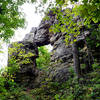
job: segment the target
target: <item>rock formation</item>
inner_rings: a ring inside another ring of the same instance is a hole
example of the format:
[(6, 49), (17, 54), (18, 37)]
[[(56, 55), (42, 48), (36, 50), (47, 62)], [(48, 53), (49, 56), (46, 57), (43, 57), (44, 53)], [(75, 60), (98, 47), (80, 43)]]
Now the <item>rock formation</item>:
[[(11, 44), (10, 46), (9, 44), (9, 50), (10, 48), (9, 52), (8, 63), (8, 67), (14, 67), (16, 66), (12, 66), (12, 62), (13, 60), (17, 62), (14, 64), (18, 65), (18, 71), (17, 69), (14, 73), (14, 77), (16, 77), (15, 81), (21, 84), (23, 84), (24, 82), (25, 86), (34, 87), (35, 84), (31, 84), (34, 83), (35, 78), (38, 76), (38, 69), (36, 67), (36, 59), (38, 56), (38, 50), (36, 44), (32, 43), (28, 41), (19, 41), (21, 42), (16, 42)], [(31, 86), (32, 85), (34, 86)]]
[[(38, 56), (38, 54), (37, 47), (42, 46), (49, 44), (50, 44), (54, 47), (53, 48), (51, 56), (51, 65), (53, 65), (49, 67), (49, 71), (48, 76), (54, 80), (62, 82), (67, 80), (70, 76), (69, 68), (73, 65), (73, 61), (72, 50), (71, 46), (67, 46), (65, 43), (65, 34), (67, 34), (68, 33), (63, 33), (59, 32), (55, 34), (54, 34), (50, 32), (49, 31), (50, 26), (54, 23), (55, 23), (56, 19), (55, 20), (55, 15), (50, 12), (49, 14), (50, 18), (49, 22), (48, 20), (42, 20), (39, 26), (37, 27), (33, 27), (29, 34), (26, 34), (25, 38), (20, 42), (18, 43), (21, 43), (25, 46), (21, 47), (21, 48), (25, 50), (25, 54), (27, 54), (28, 51), (34, 52), (35, 54), (36, 55), (29, 58), (33, 61), (29, 64), (24, 64), (20, 65), (21, 67), (19, 73), (18, 71), (18, 75), (17, 79), (18, 77), (17, 81), (19, 78), (21, 82), (21, 80), (27, 80), (22, 78), (26, 78), (28, 79), (28, 83), (31, 82), (31, 83), (35, 81), (35, 80), (38, 76), (39, 74), (39, 70), (37, 70), (36, 65), (36, 61), (35, 61)], [(79, 41), (79, 43), (84, 40), (84, 38), (81, 34), (81, 36), (79, 36), (77, 40)], [(86, 34), (89, 34), (87, 33), (89, 32), (85, 31)], [(19, 54), (15, 54), (16, 56)], [(11, 54), (10, 57), (12, 56)], [(18, 59), (17, 57), (16, 59)]]

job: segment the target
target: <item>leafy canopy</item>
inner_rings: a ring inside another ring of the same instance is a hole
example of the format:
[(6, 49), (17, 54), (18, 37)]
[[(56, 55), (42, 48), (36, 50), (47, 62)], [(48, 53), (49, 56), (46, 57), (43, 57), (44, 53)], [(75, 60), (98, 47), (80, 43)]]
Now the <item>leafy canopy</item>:
[(35, 0), (0, 0), (0, 39), (2, 39), (6, 41), (14, 35), (14, 31), (18, 28), (20, 27), (24, 27), (24, 24), (25, 20), (22, 12), (20, 11), (19, 10), (20, 6), (27, 2), (30, 3), (31, 2), (32, 3), (37, 1)]
[[(79, 0), (56, 0), (55, 4), (56, 6), (51, 5), (53, 6), (51, 8), (55, 7), (54, 8), (53, 10), (48, 8), (48, 9), (53, 11), (56, 15), (56, 18), (58, 21), (52, 25), (50, 31), (53, 31), (54, 33), (59, 32), (65, 32), (68, 34), (65, 37), (67, 38), (65, 39), (67, 43), (68, 43), (71, 37), (71, 35), (73, 35), (75, 39), (74, 41), (76, 41), (76, 37), (80, 34), (80, 31), (82, 28), (83, 27), (91, 32), (91, 35), (95, 36), (97, 41), (100, 41), (100, 33), (99, 35), (100, 29), (100, 23), (99, 25), (100, 19), (100, 1), (98, 0), (81, 0), (80, 4), (79, 1)], [(70, 1), (72, 5), (73, 3), (73, 8), (70, 9), (72, 10), (66, 9), (68, 7), (69, 3), (69, 2)], [(62, 9), (64, 9), (65, 7), (65, 10)], [(52, 3), (54, 3), (53, 1)], [(80, 18), (82, 19), (79, 19)], [(98, 43), (97, 44), (98, 46)]]

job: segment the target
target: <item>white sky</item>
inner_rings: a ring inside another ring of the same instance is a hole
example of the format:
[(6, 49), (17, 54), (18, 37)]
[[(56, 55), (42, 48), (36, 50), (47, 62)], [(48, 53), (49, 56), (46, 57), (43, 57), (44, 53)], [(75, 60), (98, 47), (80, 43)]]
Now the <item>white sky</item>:
[(22, 29), (21, 28), (16, 31), (15, 34), (15, 35), (12, 39), (13, 43), (15, 41), (23, 40), (21, 39), (24, 38), (25, 34), (29, 33), (32, 27), (37, 27), (39, 24), (42, 18), (40, 14), (36, 14), (35, 11), (35, 6), (33, 4), (29, 4), (27, 3), (22, 6), (22, 10), (25, 14), (25, 16), (24, 16), (26, 20), (26, 24), (27, 24), (26, 28)]

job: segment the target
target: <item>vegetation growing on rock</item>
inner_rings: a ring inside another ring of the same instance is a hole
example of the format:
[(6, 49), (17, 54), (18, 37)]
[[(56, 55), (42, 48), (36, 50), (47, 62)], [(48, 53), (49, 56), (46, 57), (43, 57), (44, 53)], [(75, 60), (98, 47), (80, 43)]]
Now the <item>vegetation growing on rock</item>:
[[(4, 71), (0, 70), (0, 100), (99, 100), (100, 98), (100, 55), (100, 37), (99, 33), (100, 29), (100, 18), (99, 14), (100, 10), (100, 2), (97, 0), (82, 0), (82, 4), (74, 6), (73, 9), (68, 9), (62, 10), (63, 7), (66, 6), (67, 1), (71, 1), (75, 4), (79, 0), (56, 0), (56, 8), (55, 6), (51, 9), (52, 13), (49, 13), (49, 19), (51, 20), (46, 19), (45, 21), (41, 21), (40, 25), (35, 31), (34, 37), (35, 41), (31, 40), (27, 42), (28, 41), (21, 41), (17, 43), (13, 43), (9, 49), (10, 50), (9, 55), (9, 60), (8, 67)], [(20, 19), (18, 9), (19, 5), (23, 4), (26, 0), (22, 0), (22, 2), (9, 0), (1, 1), (1, 13), (0, 11), (1, 17), (1, 32), (0, 36), (6, 40), (13, 35), (13, 30), (23, 25), (23, 19)], [(53, 51), (50, 59), (50, 53), (43, 47), (37, 47), (42, 46), (49, 43), (53, 44)], [(68, 46), (64, 45), (66, 40), (67, 45)], [(52, 32), (56, 34), (48, 34)], [(10, 23), (8, 23), (9, 19), (11, 20)], [(44, 0), (45, 4), (47, 0)], [(88, 35), (86, 31), (90, 33)], [(74, 62), (74, 68), (72, 62)], [(15, 14), (12, 18), (10, 17)], [(4, 9), (8, 6), (6, 10)], [(3, 18), (6, 19), (7, 20), (3, 20)], [(13, 26), (14, 22), (16, 24)], [(48, 70), (43, 70), (48, 68)], [(15, 8), (17, 9), (15, 12)], [(17, 20), (15, 20), (16, 18), (17, 16)], [(2, 15), (5, 14), (5, 16)]]

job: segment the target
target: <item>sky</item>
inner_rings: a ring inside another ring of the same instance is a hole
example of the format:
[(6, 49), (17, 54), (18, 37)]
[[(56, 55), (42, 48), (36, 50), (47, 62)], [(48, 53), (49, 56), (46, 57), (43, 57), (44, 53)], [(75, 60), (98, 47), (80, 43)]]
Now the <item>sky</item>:
[[(42, 15), (42, 18), (40, 14), (36, 14), (35, 12), (35, 8), (34, 4), (31, 4), (28, 3), (24, 4), (21, 8), (21, 10), (26, 14), (24, 16), (26, 20), (27, 25), (26, 28), (23, 29), (19, 28), (19, 29), (15, 31), (15, 35), (12, 37), (11, 42), (19, 41), (23, 39), (25, 35), (26, 34), (30, 32), (32, 27), (38, 27), (38, 25), (39, 25), (41, 21), (43, 16)], [(8, 44), (4, 43), (1, 42), (3, 41), (0, 41), (2, 45), (2, 48), (0, 50), (1, 50), (5, 53), (0, 53), (0, 69), (2, 66), (2, 68), (6, 66), (7, 66), (7, 65), (8, 51), (7, 53), (8, 49)], [(52, 48), (50, 45), (46, 47), (49, 49), (49, 52)]]
[(27, 3), (25, 4), (21, 7), (21, 10), (25, 13), (24, 16), (26, 20), (26, 24), (27, 24), (26, 28), (22, 29), (20, 28), (15, 32), (15, 36), (11, 39), (12, 42), (22, 40), (23, 37), (24, 39), (25, 34), (29, 33), (32, 27), (37, 27), (39, 24), (42, 18), (40, 14), (36, 14), (35, 11), (35, 6), (32, 4)]

